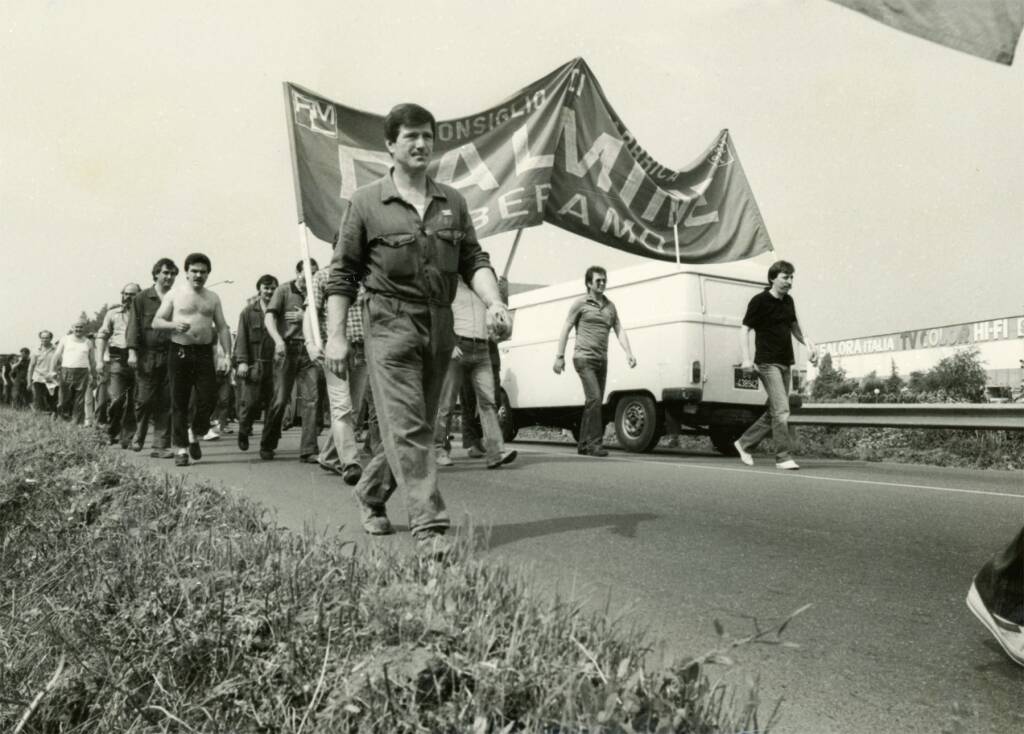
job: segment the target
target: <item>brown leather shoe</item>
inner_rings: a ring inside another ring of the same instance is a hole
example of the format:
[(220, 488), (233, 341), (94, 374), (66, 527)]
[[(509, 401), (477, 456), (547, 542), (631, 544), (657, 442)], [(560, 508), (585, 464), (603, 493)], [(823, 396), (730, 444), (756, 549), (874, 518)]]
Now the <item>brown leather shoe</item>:
[(346, 466), (342, 469), (341, 474), (343, 481), (350, 486), (354, 486), (358, 483), (362, 476), (362, 468), (359, 464), (355, 463)]

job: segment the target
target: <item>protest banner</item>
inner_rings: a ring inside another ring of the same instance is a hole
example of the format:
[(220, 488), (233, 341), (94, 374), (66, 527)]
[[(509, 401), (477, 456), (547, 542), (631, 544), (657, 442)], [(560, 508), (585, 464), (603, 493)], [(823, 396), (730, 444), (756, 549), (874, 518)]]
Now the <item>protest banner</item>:
[[(612, 109), (594, 75), (582, 59), (575, 59), (491, 108), (470, 116), (437, 122), (434, 159), (428, 172), (438, 181), (457, 187), (467, 200), (479, 238), (547, 222), (594, 241), (638, 255), (666, 260), (678, 259), (683, 262), (722, 262), (748, 258), (771, 249), (770, 240), (728, 131), (723, 129), (691, 167), (675, 170), (652, 159)], [(285, 83), (300, 220), (320, 239), (334, 242), (347, 203), (355, 189), (385, 175), (391, 162), (384, 141), (383, 116), (347, 107), (294, 84)]]

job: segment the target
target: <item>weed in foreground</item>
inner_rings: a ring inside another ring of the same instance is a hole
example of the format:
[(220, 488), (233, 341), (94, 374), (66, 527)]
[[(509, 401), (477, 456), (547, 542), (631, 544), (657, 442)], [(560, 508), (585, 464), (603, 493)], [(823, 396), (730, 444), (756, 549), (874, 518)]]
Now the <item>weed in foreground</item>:
[(373, 547), (365, 553), (331, 535), (288, 531), (273, 524), (262, 507), (201, 483), (155, 475), (105, 452), (95, 434), (4, 411), (0, 421), (0, 728), (18, 732), (550, 732), (762, 732), (774, 722), (777, 708), (763, 721), (755, 683), (738, 687), (708, 673), (732, 667), (731, 651), (755, 641), (779, 644), (787, 622), (741, 639), (722, 638), (721, 649), (653, 671), (644, 666), (649, 647), (642, 635), (600, 615), (586, 614), (578, 603), (534, 594), (523, 576), (505, 564), (477, 559), (466, 536), (449, 563), (438, 563)]

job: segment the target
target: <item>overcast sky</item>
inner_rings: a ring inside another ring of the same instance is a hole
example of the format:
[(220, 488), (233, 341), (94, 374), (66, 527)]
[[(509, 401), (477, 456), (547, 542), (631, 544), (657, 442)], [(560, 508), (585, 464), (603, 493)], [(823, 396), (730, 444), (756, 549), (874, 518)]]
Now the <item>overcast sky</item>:
[[(6, 282), (0, 292), (0, 353), (35, 344), (40, 327), (64, 332), (78, 313), (113, 301), (128, 280), (149, 284), (151, 263), (163, 255), (181, 262), (189, 251), (204, 250), (213, 260), (212, 282), (234, 280), (218, 287), (231, 323), (262, 272), (290, 278), (299, 250), (281, 81), (290, 80), (352, 107), (383, 113), (398, 101), (420, 101), (441, 119), (470, 114), (495, 103), (577, 55), (585, 58), (620, 116), (655, 159), (674, 168), (691, 163), (723, 127), (729, 129), (778, 254), (796, 263), (796, 297), (807, 333), (820, 341), (1024, 313), (1024, 63), (1007, 68), (903, 34), (825, 0), (697, 0), (638, 3), (518, 0), (514, 3), (449, 2), (148, 2), (4, 0), (0, 5), (0, 247)], [(622, 268), (639, 260), (546, 226), (526, 231), (510, 277), (516, 282), (549, 283), (578, 277), (589, 263)], [(512, 238), (506, 235), (483, 242), (501, 268)], [(312, 239), (313, 256), (326, 263), (330, 247)]]

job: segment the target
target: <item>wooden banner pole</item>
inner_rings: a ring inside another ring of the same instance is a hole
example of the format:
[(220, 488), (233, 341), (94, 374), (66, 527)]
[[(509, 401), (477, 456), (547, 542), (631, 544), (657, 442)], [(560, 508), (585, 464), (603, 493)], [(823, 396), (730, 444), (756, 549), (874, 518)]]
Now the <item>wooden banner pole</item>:
[(520, 228), (516, 233), (513, 243), (506, 261), (502, 276), (507, 280), (513, 260), (517, 250), (524, 228)]
[(304, 221), (304, 215), (295, 144), (294, 117), (289, 84), (284, 81), (283, 86), (285, 100), (286, 120), (293, 175), (293, 184), (295, 193), (298, 223), (300, 256), (302, 260), (304, 281), (306, 286), (307, 310), (312, 321), (312, 332), (314, 343), (318, 348), (323, 348), (323, 337), (320, 333), (319, 320), (315, 317), (313, 299), (313, 284), (307, 230)]

